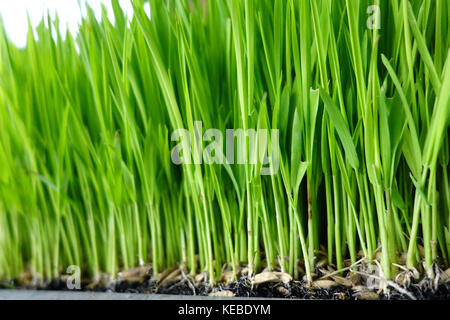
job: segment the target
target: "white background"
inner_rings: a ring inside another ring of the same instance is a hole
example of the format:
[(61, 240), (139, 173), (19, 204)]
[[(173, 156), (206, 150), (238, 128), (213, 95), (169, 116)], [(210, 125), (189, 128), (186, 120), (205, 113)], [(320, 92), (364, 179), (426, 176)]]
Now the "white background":
[[(66, 32), (67, 28), (74, 34), (77, 32), (81, 17), (85, 14), (85, 10), (80, 10), (78, 2), (79, 1), (84, 9), (84, 3), (88, 3), (95, 11), (97, 18), (101, 17), (101, 4), (105, 5), (108, 11), (108, 15), (113, 23), (113, 15), (110, 0), (4, 0), (0, 0), (0, 15), (9, 38), (17, 45), (21, 47), (26, 46), (27, 31), (28, 29), (27, 12), (29, 16), (32, 26), (36, 27), (47, 14), (48, 11), (53, 18), (57, 12), (61, 24), (60, 26), (63, 36)], [(132, 8), (130, 0), (120, 0), (121, 5), (129, 17), (132, 13)]]

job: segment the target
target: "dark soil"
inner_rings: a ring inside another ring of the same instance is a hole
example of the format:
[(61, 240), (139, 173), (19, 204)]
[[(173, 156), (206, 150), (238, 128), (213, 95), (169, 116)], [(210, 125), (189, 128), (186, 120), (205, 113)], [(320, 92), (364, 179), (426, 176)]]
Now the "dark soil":
[[(219, 285), (210, 289), (209, 284), (198, 284), (194, 286), (192, 281), (185, 279), (168, 281), (163, 284), (147, 277), (138, 281), (111, 281), (103, 284), (99, 283), (95, 284), (84, 281), (81, 285), (83, 291), (149, 294), (159, 294), (208, 296), (215, 293), (226, 292), (237, 297), (253, 297), (270, 298), (340, 300), (407, 300), (411, 298), (406, 295), (394, 290), (387, 294), (377, 291), (367, 289), (361, 289), (360, 285), (357, 290), (338, 285), (324, 289), (318, 288), (313, 288), (303, 281), (291, 281), (287, 283), (264, 283), (254, 286), (248, 277), (244, 276), (237, 281), (233, 281), (226, 285)], [(437, 290), (423, 285), (423, 280), (421, 285), (412, 284), (406, 289), (419, 300), (450, 300), (450, 281), (438, 286)], [(17, 280), (6, 283), (0, 283), (0, 289), (28, 289), (68, 291), (65, 278), (54, 279), (46, 285), (28, 286), (19, 285)]]
[[(206, 274), (200, 274), (194, 277), (188, 275), (182, 267), (171, 267), (154, 278), (151, 266), (145, 265), (119, 273), (115, 280), (104, 274), (99, 276), (96, 281), (81, 281), (81, 291), (147, 294), (160, 294), (200, 296), (245, 297), (301, 299), (342, 300), (406, 300), (410, 299), (427, 300), (450, 300), (450, 269), (444, 270), (439, 268), (437, 264), (433, 264), (430, 275), (432, 279), (424, 276), (424, 270), (412, 270), (402, 267), (401, 271), (393, 281), (381, 281), (382, 277), (372, 265), (361, 263), (358, 268), (339, 273), (333, 267), (323, 263), (318, 263), (314, 269), (312, 284), (305, 281), (294, 281), (290, 275), (280, 272), (264, 271), (249, 279), (247, 267), (239, 268), (237, 281), (232, 281), (232, 272), (224, 270), (221, 281), (212, 288), (207, 281)], [(64, 291), (70, 291), (67, 285), (72, 283), (70, 276), (65, 275), (47, 282), (32, 277), (30, 273), (26, 273), (19, 279), (7, 282), (0, 282), (0, 289), (24, 289)]]

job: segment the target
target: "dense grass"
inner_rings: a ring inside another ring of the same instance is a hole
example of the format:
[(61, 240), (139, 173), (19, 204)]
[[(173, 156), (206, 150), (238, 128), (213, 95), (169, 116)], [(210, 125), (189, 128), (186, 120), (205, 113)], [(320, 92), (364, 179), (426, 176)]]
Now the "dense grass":
[[(105, 14), (99, 23), (90, 9), (75, 40), (69, 33), (64, 41), (54, 20), (39, 25), (36, 38), (30, 30), (25, 49), (15, 47), (0, 28), (0, 278), (16, 278), (26, 270), (45, 279), (62, 274), (69, 265), (81, 265), (86, 274), (97, 278), (102, 271), (114, 275), (120, 270), (151, 262), (155, 274), (180, 263), (193, 274), (206, 271), (211, 282), (218, 280), (224, 266), (236, 273), (239, 266), (246, 264), (252, 274), (267, 266), (301, 277), (301, 265), (309, 280), (318, 255), (327, 254), (328, 262), (341, 269), (364, 255), (367, 263), (379, 257), (385, 277), (393, 278), (400, 254), (407, 254), (407, 266), (414, 269), (424, 258), (426, 269), (435, 261), (448, 266), (450, 257), (449, 124), (450, 105), (449, 2), (445, 0), (408, 1), (404, 0), (380, 1), (381, 30), (367, 28), (368, 8), (374, 1), (335, 0), (151, 1), (151, 19), (144, 13), (142, 1), (134, 1), (134, 15), (129, 23), (115, 0), (115, 25), (108, 21)], [(201, 120), (204, 128), (280, 129), (280, 171), (274, 176), (260, 176), (261, 165), (174, 165), (171, 161), (171, 131), (186, 127), (192, 134), (194, 121)]]

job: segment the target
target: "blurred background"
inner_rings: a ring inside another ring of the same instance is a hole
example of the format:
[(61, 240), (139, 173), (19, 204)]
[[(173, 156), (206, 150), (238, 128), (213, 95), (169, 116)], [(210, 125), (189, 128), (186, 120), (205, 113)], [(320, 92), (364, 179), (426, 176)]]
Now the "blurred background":
[[(93, 8), (99, 20), (101, 16), (101, 6), (104, 5), (107, 10), (110, 21), (114, 22), (111, 0), (0, 0), (0, 16), (9, 38), (19, 47), (24, 47), (26, 43), (28, 27), (28, 17), (33, 28), (39, 24), (43, 17), (45, 18), (49, 15), (53, 18), (58, 15), (60, 22), (60, 27), (63, 35), (69, 29), (74, 34), (76, 34), (81, 18), (86, 12), (85, 8), (87, 4)], [(132, 9), (131, 0), (120, 0), (118, 1), (129, 17), (132, 15)]]

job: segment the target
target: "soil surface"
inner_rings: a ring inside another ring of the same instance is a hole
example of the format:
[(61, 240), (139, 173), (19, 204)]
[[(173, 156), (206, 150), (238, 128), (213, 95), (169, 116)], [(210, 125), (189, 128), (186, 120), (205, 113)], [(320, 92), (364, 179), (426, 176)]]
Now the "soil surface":
[[(329, 266), (327, 269), (315, 268), (315, 280), (312, 284), (305, 281), (294, 281), (289, 275), (279, 272), (263, 272), (251, 278), (241, 272), (237, 282), (225, 277), (221, 283), (211, 288), (204, 280), (204, 276), (200, 275), (193, 277), (188, 276), (180, 269), (173, 268), (156, 277), (151, 276), (151, 267), (141, 267), (120, 273), (116, 280), (111, 280), (105, 274), (94, 282), (82, 281), (80, 291), (147, 294), (160, 294), (197, 296), (248, 297), (298, 299), (353, 300), (450, 300), (450, 281), (449, 270), (437, 272), (433, 279), (425, 277), (419, 279), (411, 273), (405, 272), (393, 281), (380, 282), (376, 275), (357, 271), (336, 275)], [(46, 283), (21, 279), (0, 283), (0, 289), (27, 289), (69, 291), (67, 284), (69, 280), (68, 276), (63, 276)]]

